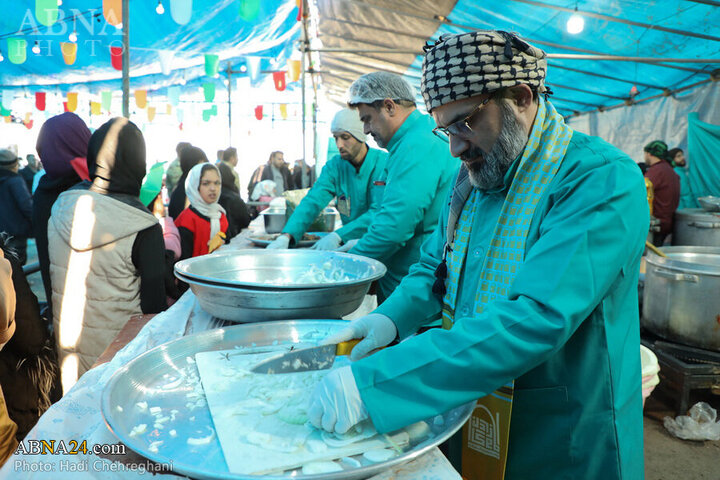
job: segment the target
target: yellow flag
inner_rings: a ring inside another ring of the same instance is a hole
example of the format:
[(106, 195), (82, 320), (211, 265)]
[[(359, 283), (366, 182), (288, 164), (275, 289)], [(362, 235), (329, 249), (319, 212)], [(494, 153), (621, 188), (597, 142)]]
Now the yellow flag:
[(134, 93), (135, 98), (137, 107), (142, 109), (146, 108), (147, 104), (147, 91), (145, 90), (135, 90)]
[(94, 115), (101, 115), (102, 105), (100, 102), (96, 102), (92, 101), (91, 104), (91, 114)]
[(148, 121), (151, 122), (154, 120), (156, 113), (156, 107), (148, 107), (147, 112), (148, 117)]
[(77, 44), (70, 42), (60, 42), (61, 50), (65, 64), (68, 65), (72, 65), (76, 62), (77, 48)]
[(31, 113), (27, 112), (25, 115), (24, 123), (29, 123), (31, 119)]
[(281, 116), (283, 120), (287, 119), (287, 104), (280, 104), (279, 107)]
[(76, 92), (69, 92), (67, 95), (67, 108), (69, 112), (73, 112), (77, 109), (78, 101), (78, 93)]
[(172, 113), (172, 105), (168, 104), (166, 106), (166, 113), (167, 115), (171, 115)]
[(288, 60), (288, 74), (292, 83), (299, 80), (301, 73), (301, 60)]

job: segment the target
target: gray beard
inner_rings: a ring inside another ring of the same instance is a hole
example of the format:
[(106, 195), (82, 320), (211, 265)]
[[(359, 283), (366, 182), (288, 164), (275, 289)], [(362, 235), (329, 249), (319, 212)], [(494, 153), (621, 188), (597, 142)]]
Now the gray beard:
[(519, 122), (511, 107), (501, 100), (498, 104), (502, 115), (502, 129), (490, 152), (486, 154), (476, 147), (464, 153), (462, 157), (471, 158), (477, 158), (481, 153), (484, 161), (466, 164), (468, 168), (470, 183), (476, 188), (483, 190), (492, 190), (502, 186), (506, 174), (511, 165), (525, 147), (528, 140), (528, 136)]

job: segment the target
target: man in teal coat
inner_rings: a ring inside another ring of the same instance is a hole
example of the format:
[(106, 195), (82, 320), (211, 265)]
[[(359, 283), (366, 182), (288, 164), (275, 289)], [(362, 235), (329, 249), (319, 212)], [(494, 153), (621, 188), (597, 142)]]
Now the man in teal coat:
[[(491, 479), (643, 479), (644, 471), (637, 279), (649, 218), (643, 179), (634, 162), (619, 150), (597, 138), (572, 131), (544, 97), (545, 53), (509, 32), (479, 31), (445, 37), (427, 51), (423, 66), (422, 94), (439, 127), (436, 131), (449, 134), (451, 153), (463, 161), (450, 201), (446, 204), (438, 227), (423, 247), (422, 256), (389, 299), (371, 314), (355, 321), (328, 342), (363, 337), (350, 358), (356, 359), (398, 338), (407, 340), (328, 373), (312, 395), (308, 415), (313, 425), (342, 433), (368, 417), (380, 432), (391, 431), (478, 399), (471, 427), (490, 424), (475, 449), (478, 461), (464, 477)], [(444, 328), (414, 335), (420, 327), (441, 316)]]
[(389, 271), (378, 283), (377, 294), (379, 304), (389, 296), (419, 257), (421, 245), (434, 229), (458, 167), (447, 150), (446, 142), (432, 134), (435, 124), (432, 118), (417, 111), (412, 87), (400, 76), (385, 72), (373, 72), (360, 77), (350, 86), (348, 105), (357, 110), (365, 132), (371, 134), (379, 146), (389, 151), (385, 178), (374, 185), (379, 204), (368, 230), (357, 242), (349, 242), (342, 250), (376, 259), (384, 263)]
[(367, 231), (373, 214), (371, 207), (373, 202), (372, 193), (374, 183), (383, 179), (387, 158), (387, 153), (367, 146), (365, 133), (356, 111), (345, 108), (336, 114), (331, 124), (331, 130), (340, 154), (332, 158), (323, 168), (319, 178), (293, 213), (279, 237), (266, 248), (273, 249), (284, 249), (298, 242), (318, 215), (334, 197), (337, 197), (337, 207), (344, 226), (330, 233), (314, 244), (313, 248), (323, 250), (335, 250), (344, 243), (359, 238)]

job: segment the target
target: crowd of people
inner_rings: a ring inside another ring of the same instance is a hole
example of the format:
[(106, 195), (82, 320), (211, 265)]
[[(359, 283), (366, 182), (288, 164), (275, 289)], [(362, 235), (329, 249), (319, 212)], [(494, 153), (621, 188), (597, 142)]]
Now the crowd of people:
[[(650, 220), (645, 185), (653, 189), (652, 212), (661, 222), (655, 242), (661, 245), (672, 230), (672, 216), (682, 198), (690, 197), (684, 153), (656, 140), (645, 146), (646, 182), (629, 156), (598, 138), (572, 131), (553, 107), (545, 84), (546, 54), (515, 35), (500, 31), (478, 31), (444, 37), (426, 48), (421, 88), (428, 115), (417, 109), (415, 91), (402, 77), (381, 71), (361, 75), (349, 87), (347, 107), (336, 114), (330, 127), (340, 154), (329, 160), (316, 180), (314, 169), (299, 160), (291, 169), (279, 150), (253, 172), (248, 185), (248, 203), (263, 202), (295, 189), (309, 189), (269, 249), (293, 248), (333, 198), (344, 225), (317, 242), (313, 248), (349, 252), (383, 261), (388, 272), (376, 285), (378, 309), (356, 320), (328, 341), (363, 339), (352, 352), (353, 364), (329, 372), (313, 393), (307, 416), (316, 427), (342, 434), (368, 417), (384, 433), (477, 399), (476, 419), (494, 435), (477, 456), (477, 470), (491, 478), (504, 471), (507, 478), (642, 478), (642, 416), (637, 295), (638, 271)], [(15, 152), (0, 150), (0, 201), (15, 198), (17, 208), (5, 216), (2, 252), (21, 252), (25, 239), (34, 236), (49, 306), (44, 321), (15, 261), (0, 280), (0, 288), (14, 284), (19, 309), (13, 321), (1, 319), (0, 344), (17, 337), (22, 347), (6, 354), (36, 359), (48, 375), (31, 389), (37, 400), (18, 407), (11, 398), (6, 402), (19, 439), (31, 424), (15, 410), (31, 406), (33, 418), (89, 368), (132, 314), (162, 312), (183, 290), (171, 275), (175, 261), (211, 253), (246, 228), (256, 213), (241, 199), (237, 149), (218, 150), (213, 164), (201, 148), (180, 142), (173, 162), (147, 169), (143, 134), (131, 121), (116, 117), (92, 133), (77, 115), (65, 112), (42, 125), (36, 151), (45, 170), (31, 198), (27, 186), (36, 181), (37, 164), (21, 177)], [(34, 328), (44, 330), (30, 342), (18, 332)], [(551, 440), (553, 451), (536, 449)], [(401, 338), (407, 341), (376, 351)], [(370, 134), (379, 148), (366, 144)]]

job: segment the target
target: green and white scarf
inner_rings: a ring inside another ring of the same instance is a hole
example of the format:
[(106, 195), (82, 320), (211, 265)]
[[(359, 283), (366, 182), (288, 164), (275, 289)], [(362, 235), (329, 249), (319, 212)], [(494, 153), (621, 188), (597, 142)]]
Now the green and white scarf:
[[(479, 315), (492, 300), (506, 298), (517, 273), (523, 262), (528, 232), (537, 206), (553, 179), (565, 155), (572, 136), (572, 131), (550, 103), (540, 97), (538, 111), (527, 143), (502, 208), (484, 259), (479, 286), (475, 298), (474, 315)], [(452, 198), (447, 228), (447, 271), (446, 291), (443, 297), (442, 319), (444, 328), (450, 329), (454, 323), (459, 281), (464, 267), (478, 197), (483, 193), (470, 185), (467, 171), (463, 168), (457, 179)], [(514, 381), (478, 401), (477, 414), (483, 417), (482, 421), (494, 423), (495, 438), (477, 450), (488, 459), (482, 478), (501, 479), (504, 474)]]

